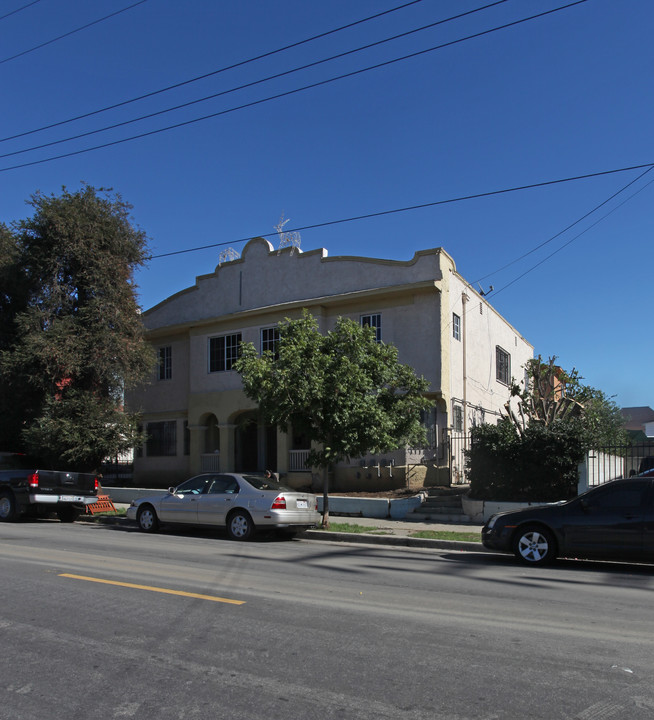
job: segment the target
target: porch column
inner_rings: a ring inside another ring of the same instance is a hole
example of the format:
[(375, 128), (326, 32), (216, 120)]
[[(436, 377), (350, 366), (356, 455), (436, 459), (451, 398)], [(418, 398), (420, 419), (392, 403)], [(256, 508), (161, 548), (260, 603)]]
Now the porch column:
[(201, 473), (201, 454), (205, 451), (206, 433), (207, 427), (204, 425), (188, 425), (188, 429), (190, 434), (190, 447), (189, 468), (191, 476)]
[(290, 432), (283, 432), (277, 427), (277, 471), (280, 473), (287, 473), (289, 469), (289, 454), (291, 447), (291, 443), (292, 437)]
[(220, 431), (220, 467), (222, 472), (233, 472), (235, 467), (235, 442), (236, 424), (219, 424), (218, 427)]

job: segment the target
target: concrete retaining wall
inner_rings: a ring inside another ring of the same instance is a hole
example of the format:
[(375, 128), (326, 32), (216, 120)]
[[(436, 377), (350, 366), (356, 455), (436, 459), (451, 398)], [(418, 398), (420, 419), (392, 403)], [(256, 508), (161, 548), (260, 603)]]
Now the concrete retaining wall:
[(501, 512), (545, 505), (555, 503), (535, 502), (501, 502), (493, 501), (473, 500), (464, 495), (462, 498), (462, 505), (464, 513), (473, 521), (478, 522), (485, 522), (494, 514)]
[[(334, 496), (330, 495), (329, 500), (330, 514), (358, 517), (402, 519), (411, 512), (423, 502), (423, 495), (417, 495), (413, 497), (399, 499), (377, 498), (357, 498)], [(159, 489), (137, 488), (125, 488), (109, 487), (102, 490), (108, 495), (114, 503), (129, 504), (135, 499), (150, 496), (164, 495), (168, 491)], [(323, 499), (322, 495), (318, 495), (318, 510), (322, 513)]]

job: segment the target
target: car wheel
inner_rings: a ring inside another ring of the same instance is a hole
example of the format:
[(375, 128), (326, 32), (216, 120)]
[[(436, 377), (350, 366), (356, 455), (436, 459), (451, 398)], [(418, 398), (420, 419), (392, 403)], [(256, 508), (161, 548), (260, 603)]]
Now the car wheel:
[(254, 531), (254, 524), (250, 516), (247, 512), (239, 510), (235, 510), (227, 517), (227, 530), (229, 537), (233, 540), (246, 540), (250, 538)]
[(64, 507), (56, 509), (56, 513), (59, 519), (63, 523), (72, 523), (79, 517), (80, 511), (73, 507)]
[(140, 530), (144, 532), (155, 532), (159, 526), (159, 522), (154, 509), (151, 505), (145, 505), (140, 507), (137, 516), (137, 522)]
[(15, 520), (17, 516), (16, 505), (14, 495), (9, 491), (0, 491), (0, 521), (7, 522)]
[(531, 565), (542, 565), (552, 561), (556, 556), (556, 546), (554, 538), (551, 532), (542, 526), (531, 525), (518, 530), (513, 541), (513, 551), (517, 559), (526, 564)]

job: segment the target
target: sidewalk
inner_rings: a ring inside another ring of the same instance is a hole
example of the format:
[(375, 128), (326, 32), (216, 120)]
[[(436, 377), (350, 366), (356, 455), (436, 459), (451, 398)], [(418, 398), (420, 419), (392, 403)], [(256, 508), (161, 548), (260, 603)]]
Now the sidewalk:
[(456, 524), (399, 520), (358, 517), (344, 517), (330, 514), (331, 525), (346, 523), (365, 527), (370, 529), (363, 533), (347, 533), (317, 530), (308, 530), (301, 535), (302, 539), (336, 542), (359, 543), (408, 547), (416, 547), (474, 552), (489, 552), (478, 542), (469, 542), (454, 540), (441, 540), (410, 537), (412, 534), (421, 531), (438, 531), (468, 533), (481, 533), (482, 524)]
[[(411, 534), (421, 531), (438, 531), (468, 533), (480, 533), (483, 524), (455, 524), (418, 521), (395, 520), (390, 518), (375, 518), (340, 516), (330, 513), (330, 524), (348, 524), (366, 527), (368, 531), (360, 533), (348, 533), (318, 530), (307, 530), (299, 536), (303, 539), (316, 541), (416, 547), (474, 552), (489, 552), (478, 542), (468, 542), (453, 540), (437, 540), (411, 537)], [(113, 503), (116, 508), (128, 508), (127, 504)], [(129, 522), (126, 517), (115, 517), (116, 521)], [(103, 516), (111, 522), (115, 519), (110, 516)], [(84, 516), (79, 520), (90, 519), (90, 516)]]

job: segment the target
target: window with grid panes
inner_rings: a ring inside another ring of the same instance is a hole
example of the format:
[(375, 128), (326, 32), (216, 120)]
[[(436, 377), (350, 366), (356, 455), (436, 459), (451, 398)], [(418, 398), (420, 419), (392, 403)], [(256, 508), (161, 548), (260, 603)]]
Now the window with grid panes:
[(148, 422), (146, 428), (147, 435), (146, 448), (146, 454), (148, 457), (161, 456), (174, 456), (177, 454), (176, 449), (176, 421)]
[(510, 372), (510, 354), (499, 346), (496, 346), (496, 379), (500, 382), (509, 386), (511, 373)]
[(272, 328), (267, 328), (261, 329), (261, 354), (267, 351), (272, 352), (276, 359), (278, 356), (277, 347), (279, 339), (279, 331), (277, 327)]
[(369, 314), (360, 316), (360, 323), (362, 327), (369, 327), (375, 329), (375, 336), (376, 342), (380, 343), (382, 339), (381, 332), (381, 314)]
[(461, 339), (461, 319), (459, 315), (453, 313), (452, 319), (453, 335), (454, 339), (459, 340)]
[(211, 338), (209, 338), (209, 372), (221, 372), (231, 370), (234, 363), (240, 355), (241, 333), (234, 334)]

